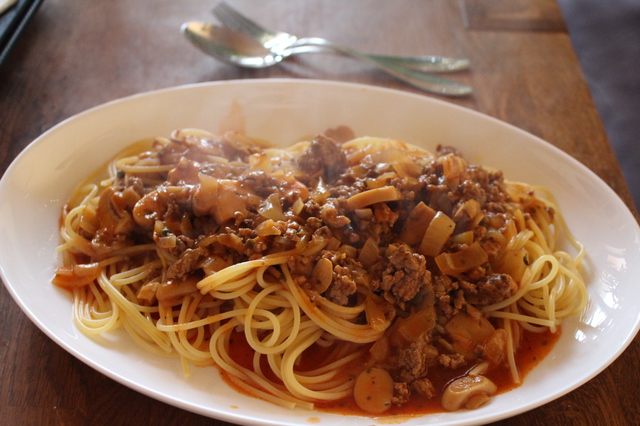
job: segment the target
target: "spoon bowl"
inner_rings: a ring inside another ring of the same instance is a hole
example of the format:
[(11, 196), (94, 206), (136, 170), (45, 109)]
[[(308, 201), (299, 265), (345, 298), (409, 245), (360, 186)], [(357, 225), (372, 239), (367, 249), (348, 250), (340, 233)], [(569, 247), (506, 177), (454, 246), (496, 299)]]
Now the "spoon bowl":
[(182, 25), (181, 30), (186, 37), (197, 47), (205, 53), (232, 65), (253, 68), (263, 68), (272, 66), (282, 61), (285, 57), (279, 54), (275, 54), (250, 37), (242, 33), (226, 27), (221, 27), (201, 22), (189, 22)]

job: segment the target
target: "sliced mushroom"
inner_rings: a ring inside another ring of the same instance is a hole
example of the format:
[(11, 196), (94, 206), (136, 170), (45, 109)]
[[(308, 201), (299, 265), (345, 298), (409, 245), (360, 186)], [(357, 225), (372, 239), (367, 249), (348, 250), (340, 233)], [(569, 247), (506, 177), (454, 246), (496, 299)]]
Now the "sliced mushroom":
[(315, 290), (319, 293), (322, 293), (327, 290), (331, 283), (333, 279), (333, 264), (330, 259), (325, 258), (321, 258), (316, 264), (312, 272), (311, 277), (311, 281)]
[(446, 387), (442, 396), (442, 407), (449, 411), (455, 411), (462, 408), (475, 409), (487, 402), (490, 398), (497, 390), (497, 386), (484, 376), (478, 375), (473, 377), (467, 376), (457, 379), (451, 383)]
[(402, 199), (402, 195), (394, 186), (384, 186), (384, 187), (367, 190), (363, 192), (355, 194), (347, 199), (346, 206), (348, 210), (353, 210), (360, 209), (367, 206), (381, 202), (396, 201)]
[(473, 377), (481, 375), (487, 372), (487, 371), (489, 367), (489, 363), (485, 361), (475, 366), (468, 372), (468, 376)]
[(385, 369), (375, 367), (363, 371), (358, 377), (354, 386), (354, 398), (359, 407), (368, 413), (379, 414), (390, 408), (394, 390), (394, 383), (390, 374)]

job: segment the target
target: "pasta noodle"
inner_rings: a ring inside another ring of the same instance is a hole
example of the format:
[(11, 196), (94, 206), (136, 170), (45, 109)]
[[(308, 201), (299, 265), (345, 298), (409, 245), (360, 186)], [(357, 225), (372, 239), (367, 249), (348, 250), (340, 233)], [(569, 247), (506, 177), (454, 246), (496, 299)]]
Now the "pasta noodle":
[[(201, 130), (187, 129), (131, 147), (107, 165), (107, 176), (80, 184), (63, 210), (60, 230), (62, 263), (52, 282), (73, 292), (74, 322), (83, 333), (94, 336), (122, 327), (139, 345), (159, 356), (178, 356), (188, 377), (191, 366), (217, 365), (233, 385), (252, 395), (289, 408), (304, 407), (354, 397), (354, 388), (377, 392), (373, 373), (393, 386), (382, 406), (358, 402), (365, 412), (378, 413), (403, 404), (411, 397), (436, 398), (444, 389), (435, 389), (428, 372), (434, 368), (469, 371), (469, 378), (506, 364), (515, 384), (521, 381), (516, 359), (521, 332), (558, 331), (563, 320), (582, 311), (588, 299), (580, 271), (585, 249), (571, 236), (548, 190), (504, 180), (501, 173), (469, 164), (455, 149), (440, 147), (436, 155), (396, 140), (354, 136), (344, 127), (283, 149), (260, 147), (244, 136), (233, 133), (217, 136)], [(560, 241), (569, 241), (579, 253), (574, 257), (560, 249)], [(486, 401), (477, 399), (461, 407), (472, 408)]]

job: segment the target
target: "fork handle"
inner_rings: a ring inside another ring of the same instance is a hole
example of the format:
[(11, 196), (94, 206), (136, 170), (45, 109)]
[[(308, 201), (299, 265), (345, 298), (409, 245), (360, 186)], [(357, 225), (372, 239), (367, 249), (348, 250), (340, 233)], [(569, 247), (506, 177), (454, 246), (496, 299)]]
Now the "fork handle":
[(423, 72), (451, 72), (462, 71), (470, 68), (470, 60), (465, 58), (457, 58), (438, 56), (427, 55), (407, 57), (399, 56), (369, 54), (364, 55), (373, 59), (386, 62), (407, 68)]
[[(433, 75), (408, 67), (399, 64), (398, 57), (394, 57), (364, 54), (348, 47), (339, 45), (322, 38), (309, 37), (299, 39), (285, 50), (282, 55), (288, 56), (286, 50), (289, 50), (306, 46), (316, 46), (332, 50), (343, 55), (358, 58), (368, 62), (376, 66), (386, 72), (414, 86), (432, 93), (451, 96), (466, 96), (471, 94), (473, 90), (469, 86)], [(420, 59), (419, 58), (404, 58), (403, 61), (415, 64)]]
[[(465, 58), (458, 58), (428, 55), (418, 56), (397, 56), (370, 54), (360, 54), (367, 56), (375, 60), (381, 61), (422, 72), (432, 73), (456, 72), (465, 70), (470, 68), (470, 61)], [(286, 57), (292, 54), (315, 52), (324, 52), (328, 49), (327, 46), (314, 45), (308, 44), (299, 46), (297, 42), (293, 47), (288, 48), (283, 52)]]

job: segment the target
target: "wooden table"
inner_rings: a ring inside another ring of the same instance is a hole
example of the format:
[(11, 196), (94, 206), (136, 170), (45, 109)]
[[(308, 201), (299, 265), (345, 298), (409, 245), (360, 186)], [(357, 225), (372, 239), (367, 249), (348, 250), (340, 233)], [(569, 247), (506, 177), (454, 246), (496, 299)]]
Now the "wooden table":
[[(554, 0), (499, 2), (510, 7), (495, 10), (478, 0), (383, 1), (353, 0), (348, 2), (311, 0), (305, 2), (229, 0), (231, 4), (267, 25), (301, 35), (323, 36), (371, 53), (415, 55), (434, 54), (469, 57), (474, 69), (450, 77), (473, 86), (476, 93), (470, 97), (444, 100), (485, 113), (535, 134), (578, 159), (608, 183), (635, 213), (630, 196), (583, 77)], [(46, 0), (0, 70), (0, 160), (2, 171), (37, 136), (64, 119), (103, 102), (140, 92), (195, 82), (273, 77), (310, 78), (363, 83), (420, 93), (416, 89), (352, 59), (325, 54), (291, 58), (274, 68), (259, 70), (238, 69), (205, 56), (190, 45), (179, 32), (180, 23), (190, 20), (214, 20), (209, 12), (215, 1), (129, 0)], [(0, 423), (13, 425), (34, 424), (154, 424), (227, 425), (178, 409), (128, 389), (79, 362), (39, 331), (18, 308), (4, 287), (0, 287)], [(540, 408), (499, 423), (507, 425), (572, 424), (634, 425), (640, 417), (637, 392), (640, 381), (640, 342), (637, 338), (623, 355), (605, 371), (579, 389)]]

